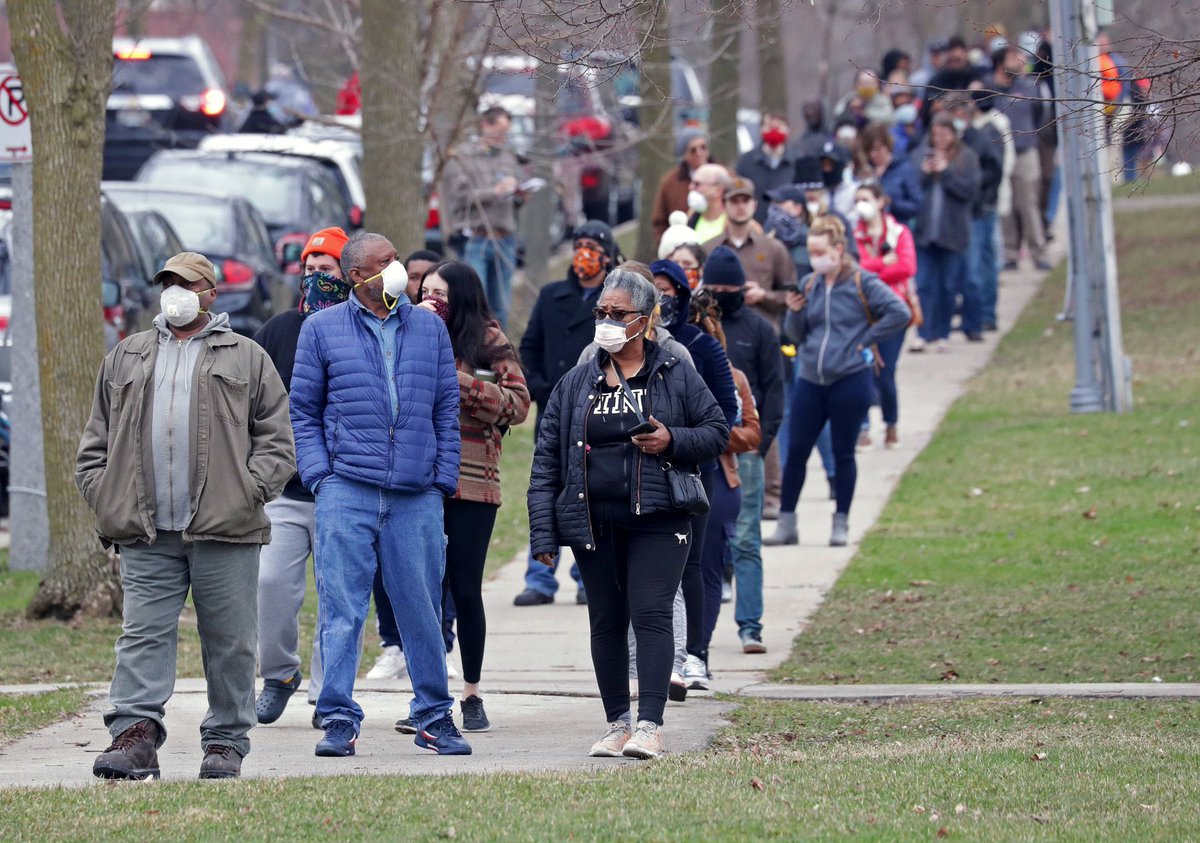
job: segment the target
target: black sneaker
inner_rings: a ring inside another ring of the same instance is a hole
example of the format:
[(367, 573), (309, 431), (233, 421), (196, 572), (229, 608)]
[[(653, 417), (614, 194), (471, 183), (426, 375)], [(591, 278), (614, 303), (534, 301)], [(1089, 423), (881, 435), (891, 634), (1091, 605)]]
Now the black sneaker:
[(553, 603), (554, 599), (553, 595), (548, 595), (530, 588), (527, 588), (515, 597), (513, 602), (514, 606), (527, 606), (544, 605)]
[(302, 677), (298, 669), (291, 678), (285, 681), (269, 679), (265, 680), (262, 691), (256, 700), (255, 709), (258, 724), (268, 724), (277, 721), (282, 714), (290, 698), (299, 687)]
[(211, 744), (205, 748), (205, 755), (200, 768), (199, 779), (223, 779), (240, 777), (241, 757), (232, 747), (222, 744)]
[(979, 332), (967, 332), (966, 335), (966, 339), (970, 342), (975, 343), (979, 343), (984, 341), (983, 333)]
[(482, 699), (476, 695), (472, 695), (461, 700), (460, 705), (464, 732), (485, 732), (491, 729), (491, 725), (486, 715)]
[(93, 774), (97, 777), (109, 779), (132, 780), (157, 779), (161, 777), (156, 751), (159, 732), (157, 725), (151, 720), (141, 720), (120, 733), (106, 750), (98, 756), (93, 766)]
[(588, 605), (588, 600), (586, 592), (584, 589), (580, 588), (576, 593), (575, 601), (577, 605)]
[(440, 755), (472, 755), (472, 749), (454, 724), (451, 712), (447, 710), (441, 719), (435, 721), (417, 732), (414, 742), (418, 747), (429, 749)]
[(402, 734), (415, 735), (417, 732), (417, 726), (411, 718), (403, 718), (395, 722), (395, 730)]

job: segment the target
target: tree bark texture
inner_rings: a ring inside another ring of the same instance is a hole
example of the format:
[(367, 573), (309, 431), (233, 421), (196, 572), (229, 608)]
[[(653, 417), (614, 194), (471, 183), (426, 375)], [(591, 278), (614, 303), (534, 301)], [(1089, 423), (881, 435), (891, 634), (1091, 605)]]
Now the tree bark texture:
[(419, 45), (413, 42), (419, 32), (419, 0), (363, 0), (360, 74), (363, 102), (362, 112), (363, 174), (367, 205), (367, 228), (390, 238), (403, 259), (410, 251), (423, 247), (426, 207), (421, 175), (424, 132), (420, 104), (421, 74)]
[(739, 39), (742, 28), (736, 18), (736, 10), (730, 0), (711, 0), (712, 18), (711, 38), (712, 62), (710, 68), (710, 114), (709, 125), (711, 154), (715, 162), (733, 167), (738, 156), (737, 143), (737, 113), (739, 102)]
[(93, 515), (74, 485), (74, 470), (79, 438), (90, 411), (95, 376), (104, 352), (101, 315), (100, 190), (106, 100), (111, 88), (115, 0), (77, 0), (68, 4), (46, 0), (23, 0), (8, 5), (14, 56), (20, 71), (30, 115), (34, 157), (34, 274), (49, 535), (49, 568), (28, 610), (33, 617), (120, 614), (121, 592), (115, 565), (96, 540)]
[(758, 8), (759, 71), (760, 77), (760, 110), (784, 116), (788, 115), (788, 78), (785, 72), (785, 59), (780, 27), (780, 0), (760, 0)]
[(674, 107), (671, 101), (670, 50), (668, 40), (666, 2), (659, 4), (641, 60), (642, 72), (640, 83), (641, 106), (638, 120), (643, 134), (638, 143), (638, 175), (641, 185), (639, 205), (636, 259), (648, 264), (656, 259), (658, 244), (653, 232), (652, 221), (657, 185), (663, 174), (677, 163), (674, 153)]

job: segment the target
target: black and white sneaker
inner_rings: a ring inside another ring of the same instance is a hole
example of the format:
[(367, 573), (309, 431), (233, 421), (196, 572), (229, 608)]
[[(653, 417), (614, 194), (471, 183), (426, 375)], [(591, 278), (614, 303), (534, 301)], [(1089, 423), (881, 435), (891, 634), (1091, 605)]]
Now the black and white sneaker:
[(464, 732), (485, 732), (490, 730), (491, 726), (484, 709), (483, 701), (478, 695), (472, 695), (461, 700), (460, 705)]

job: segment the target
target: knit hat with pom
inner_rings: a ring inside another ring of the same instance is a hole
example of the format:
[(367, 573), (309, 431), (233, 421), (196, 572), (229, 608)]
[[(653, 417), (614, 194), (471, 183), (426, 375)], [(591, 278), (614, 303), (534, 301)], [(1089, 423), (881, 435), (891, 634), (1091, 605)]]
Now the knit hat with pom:
[(668, 218), (669, 226), (664, 232), (660, 240), (658, 251), (658, 259), (664, 259), (668, 257), (680, 246), (688, 244), (698, 244), (698, 237), (694, 229), (688, 226), (688, 215), (682, 211), (673, 211)]

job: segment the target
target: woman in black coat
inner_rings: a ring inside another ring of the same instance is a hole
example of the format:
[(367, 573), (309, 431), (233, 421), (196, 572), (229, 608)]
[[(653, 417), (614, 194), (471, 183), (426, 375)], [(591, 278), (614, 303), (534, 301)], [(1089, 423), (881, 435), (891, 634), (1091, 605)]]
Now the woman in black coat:
[[(918, 295), (926, 310), (926, 320), (919, 330), (921, 339), (911, 347), (913, 351), (923, 350), (925, 342), (933, 342), (938, 350), (946, 350), (956, 297), (960, 289), (965, 293), (964, 310), (976, 314), (979, 309), (978, 285), (969, 284), (967, 254), (970, 243), (973, 208), (980, 184), (981, 175), (977, 155), (961, 142), (951, 117), (943, 112), (935, 117), (930, 130), (928, 147), (923, 148), (921, 164), (923, 194), (921, 206), (913, 233), (917, 248), (917, 281)], [(978, 342), (983, 337), (973, 331), (967, 339)]]
[[(563, 544), (573, 548), (588, 596), (593, 664), (609, 727), (589, 753), (593, 756), (657, 757), (663, 750), (661, 728), (673, 660), (672, 601), (680, 583), (691, 541), (689, 513), (673, 505), (667, 468), (693, 473), (724, 450), (730, 431), (719, 406), (697, 372), (643, 336), (659, 298), (655, 285), (636, 273), (617, 269), (607, 276), (595, 312), (599, 355), (569, 371), (556, 386), (547, 405), (538, 436), (528, 495), (532, 555), (549, 566)], [(636, 636), (639, 707), (636, 731), (631, 726), (627, 630), (631, 622)]]

